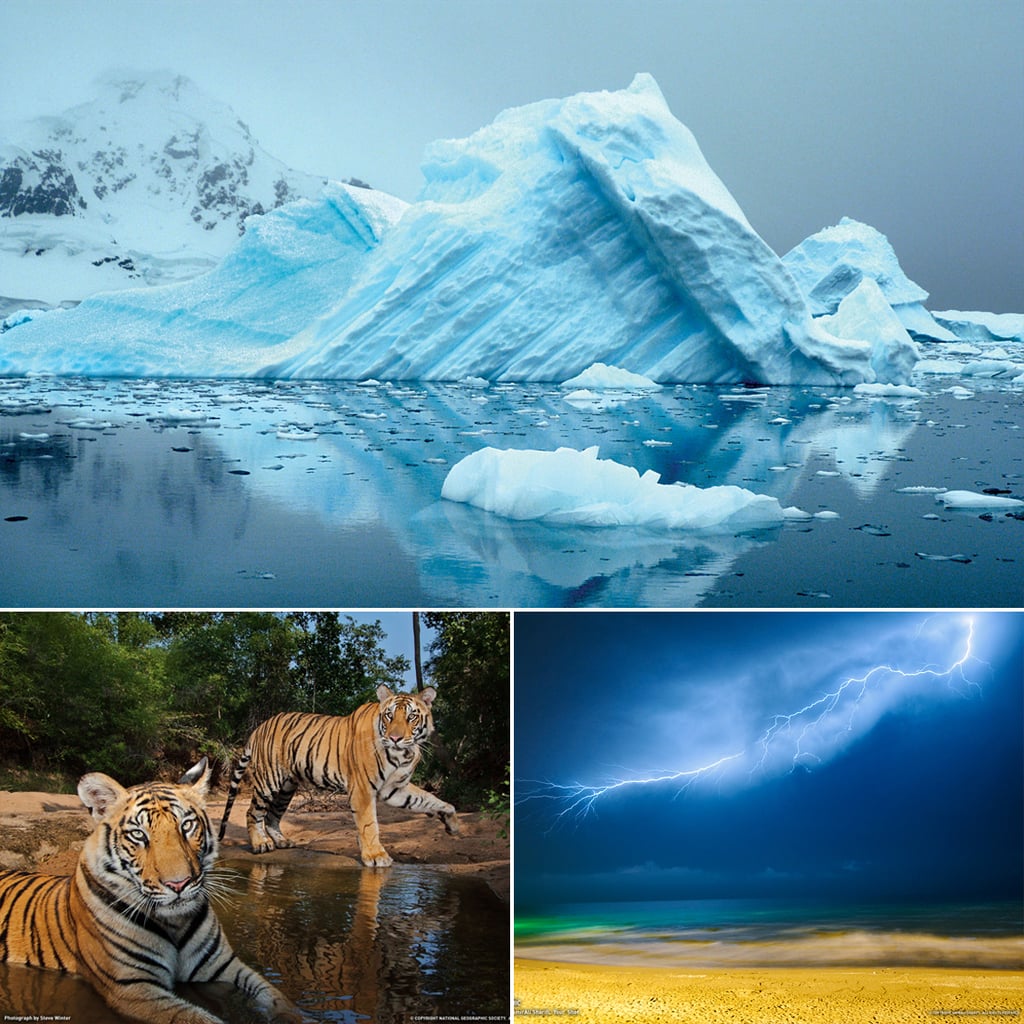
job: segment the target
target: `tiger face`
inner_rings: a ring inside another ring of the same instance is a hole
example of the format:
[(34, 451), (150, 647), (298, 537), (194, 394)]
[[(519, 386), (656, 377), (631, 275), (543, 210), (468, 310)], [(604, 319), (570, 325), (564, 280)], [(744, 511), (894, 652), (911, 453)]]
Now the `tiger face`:
[(388, 755), (411, 757), (422, 743), (426, 741), (434, 730), (431, 707), (437, 691), (429, 686), (417, 694), (394, 694), (383, 684), (376, 689), (380, 705), (377, 722), (378, 733)]
[(204, 760), (176, 785), (159, 783), (126, 789), (103, 773), (89, 773), (79, 783), (79, 794), (99, 824), (87, 844), (88, 860), (95, 876), (102, 879), (105, 889), (128, 906), (139, 909), (151, 916), (169, 920), (193, 914), (199, 902), (206, 898), (205, 882), (216, 857), (216, 843), (205, 808), (208, 774)]

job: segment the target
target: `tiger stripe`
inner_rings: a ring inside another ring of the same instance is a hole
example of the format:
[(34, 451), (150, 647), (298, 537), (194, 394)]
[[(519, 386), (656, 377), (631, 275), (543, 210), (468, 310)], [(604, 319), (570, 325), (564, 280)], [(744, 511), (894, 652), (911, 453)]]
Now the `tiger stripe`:
[(408, 810), (439, 816), (450, 834), (458, 834), (459, 824), (455, 808), (410, 782), (421, 757), (421, 747), (434, 731), (431, 707), (437, 692), (430, 686), (415, 694), (395, 694), (383, 684), (377, 688), (378, 702), (364, 704), (346, 717), (283, 711), (255, 727), (232, 774), (218, 838), (223, 839), (233, 804), (245, 774), (251, 771), (253, 791), (246, 818), (250, 844), (255, 854), (293, 845), (281, 831), (280, 824), (300, 783), (327, 790), (348, 791), (356, 825), (361, 860), (368, 866), (388, 866), (393, 860), (381, 845), (376, 810), (377, 800)]
[(79, 783), (79, 794), (98, 824), (86, 841), (73, 876), (66, 877), (18, 871), (0, 871), (0, 961), (82, 974), (114, 1010), (130, 1019), (156, 1024), (218, 1024), (218, 1018), (172, 992), (178, 981), (224, 980), (251, 998), (261, 1010), (278, 1021), (298, 1022), (302, 1016), (277, 989), (236, 957), (211, 906), (204, 883), (216, 857), (216, 841), (204, 806), (209, 774), (205, 758), (175, 786), (155, 782), (127, 790), (102, 773), (89, 773)]

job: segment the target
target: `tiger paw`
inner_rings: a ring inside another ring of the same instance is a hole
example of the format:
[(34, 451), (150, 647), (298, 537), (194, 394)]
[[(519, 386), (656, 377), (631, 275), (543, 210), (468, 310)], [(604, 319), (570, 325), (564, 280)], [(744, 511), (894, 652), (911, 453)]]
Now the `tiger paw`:
[(364, 851), (361, 858), (364, 865), (370, 867), (387, 867), (393, 865), (393, 859), (382, 847), (375, 851)]
[(276, 848), (273, 840), (266, 840), (250, 841), (251, 849), (254, 854), (261, 854), (271, 852)]
[(459, 835), (461, 827), (456, 811), (452, 810), (451, 812), (443, 812), (439, 815), (444, 825), (446, 832), (450, 835)]

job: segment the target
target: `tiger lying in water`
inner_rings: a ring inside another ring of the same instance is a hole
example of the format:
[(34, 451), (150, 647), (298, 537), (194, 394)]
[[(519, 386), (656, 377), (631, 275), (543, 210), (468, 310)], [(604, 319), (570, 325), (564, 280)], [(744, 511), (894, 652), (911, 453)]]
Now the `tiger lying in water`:
[(320, 788), (348, 791), (356, 823), (361, 859), (366, 866), (384, 867), (394, 862), (380, 843), (376, 806), (377, 798), (393, 806), (439, 816), (449, 834), (458, 834), (459, 824), (454, 807), (409, 782), (421, 756), (420, 746), (434, 730), (431, 707), (437, 691), (428, 686), (417, 694), (394, 694), (383, 684), (377, 688), (378, 703), (367, 703), (345, 717), (303, 713), (281, 713), (260, 724), (252, 733), (232, 777), (219, 835), (222, 840), (232, 806), (247, 769), (252, 765), (253, 795), (246, 818), (251, 847), (255, 854), (294, 845), (281, 832), (280, 823), (300, 782), (306, 782)]
[(98, 824), (85, 843), (74, 876), (56, 876), (15, 871), (0, 872), (0, 960), (77, 973), (86, 977), (115, 1011), (131, 1019), (156, 1024), (219, 1024), (219, 1018), (173, 994), (175, 982), (216, 982), (234, 985), (276, 1021), (301, 1022), (302, 1016), (279, 991), (235, 956), (211, 906), (206, 885), (217, 847), (205, 808), (209, 771), (205, 757), (175, 785), (155, 782), (127, 789), (100, 772), (83, 776), (77, 791)]

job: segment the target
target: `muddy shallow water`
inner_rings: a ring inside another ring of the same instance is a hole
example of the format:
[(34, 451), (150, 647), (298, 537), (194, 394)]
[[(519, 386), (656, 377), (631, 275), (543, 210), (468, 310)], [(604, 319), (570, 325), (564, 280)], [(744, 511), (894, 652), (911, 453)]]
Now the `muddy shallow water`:
[[(218, 902), (218, 915), (238, 955), (280, 987), (315, 1021), (403, 1024), (418, 1019), (507, 1019), (510, 997), (509, 910), (483, 882), (409, 864), (375, 871), (336, 865), (322, 857), (296, 850), (286, 863), (259, 863), (225, 856), (216, 869), (228, 876), (233, 892), (230, 905)], [(0, 964), (0, 1006), (6, 1016), (25, 1015), (29, 1019), (66, 1019), (76, 1024), (109, 1024), (111, 1013), (83, 979), (52, 972)], [(208, 986), (191, 986), (181, 994), (235, 1024), (257, 1019), (244, 1002)]]

